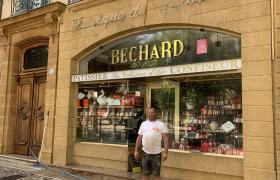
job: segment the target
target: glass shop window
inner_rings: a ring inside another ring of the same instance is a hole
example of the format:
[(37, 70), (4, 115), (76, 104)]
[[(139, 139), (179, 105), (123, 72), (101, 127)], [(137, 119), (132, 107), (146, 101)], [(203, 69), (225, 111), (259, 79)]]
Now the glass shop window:
[(26, 70), (38, 68), (42, 68), (47, 67), (48, 61), (48, 46), (40, 46), (26, 50), (25, 54), (24, 52), (24, 57), (23, 66), (24, 70)]
[(77, 103), (77, 112), (76, 123), (77, 131), (76, 140), (79, 142), (89, 142), (113, 144), (130, 145), (134, 145), (138, 136), (138, 131), (142, 122), (144, 119), (144, 107), (145, 85), (141, 84), (137, 84), (137, 82), (123, 81), (118, 82), (85, 84), (80, 84)]
[(163, 112), (162, 122), (165, 122), (168, 128), (169, 148), (184, 151), (233, 155), (243, 155), (243, 129), (242, 106), (242, 97), (241, 74), (228, 74), (226, 75), (196, 76), (194, 77), (184, 77), (168, 79), (164, 79), (162, 83), (163, 87), (162, 90), (163, 100), (160, 105)]
[[(161, 67), (173, 65), (187, 64), (203, 62), (219, 61), (233, 59), (241, 59), (241, 38), (217, 32), (197, 29), (163, 29), (161, 30), (155, 30), (136, 34), (125, 37), (109, 43), (92, 52), (81, 60), (79, 66), (79, 74), (95, 73), (136, 69), (143, 69), (157, 67)], [(203, 41), (205, 46), (204, 51), (198, 50), (198, 41)]]

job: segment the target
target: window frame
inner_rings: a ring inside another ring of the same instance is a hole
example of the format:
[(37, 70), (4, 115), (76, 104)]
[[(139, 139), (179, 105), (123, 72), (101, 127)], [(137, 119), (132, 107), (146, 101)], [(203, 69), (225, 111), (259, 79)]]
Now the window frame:
[(47, 65), (46, 67), (34, 68), (28, 69), (24, 69), (24, 60), (25, 52), (30, 49), (42, 46), (48, 46), (49, 48), (49, 41), (47, 40), (42, 40), (38, 41), (32, 42), (28, 44), (26, 44), (26, 45), (22, 47), (21, 54), (20, 60), (21, 58), (20, 69), (21, 73), (26, 73), (30, 72), (37, 71), (47, 70)]

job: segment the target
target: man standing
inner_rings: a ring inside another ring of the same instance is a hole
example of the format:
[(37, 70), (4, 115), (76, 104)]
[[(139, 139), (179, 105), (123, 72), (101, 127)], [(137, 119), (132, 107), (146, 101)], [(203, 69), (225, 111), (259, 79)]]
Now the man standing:
[[(139, 155), (138, 150), (142, 143), (143, 147), (142, 148), (143, 152), (142, 159), (142, 165), (143, 173), (144, 177), (143, 180), (149, 180), (149, 175), (153, 174), (155, 178), (155, 180), (160, 180), (160, 176), (161, 160), (164, 161), (167, 159), (168, 149), (168, 143), (167, 128), (165, 124), (157, 119), (155, 108), (152, 107), (148, 109), (147, 114), (149, 120), (142, 123), (139, 130), (138, 134), (139, 134), (137, 139), (136, 142), (135, 152), (134, 156), (138, 161)], [(162, 154), (161, 144), (162, 136), (164, 140), (164, 150)]]

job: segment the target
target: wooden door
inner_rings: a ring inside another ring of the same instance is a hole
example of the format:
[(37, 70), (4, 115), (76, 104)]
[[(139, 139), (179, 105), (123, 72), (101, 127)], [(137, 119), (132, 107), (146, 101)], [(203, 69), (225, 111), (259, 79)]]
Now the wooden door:
[(45, 104), (46, 80), (46, 76), (41, 77), (37, 77), (23, 78), (18, 79), (18, 84), (17, 111), (17, 115), (15, 127), (15, 132), (13, 149), (13, 153), (27, 155), (31, 155), (31, 152), (29, 150), (29, 145), (37, 156), (40, 151), (43, 133), (44, 124), (45, 120), (44, 116)]
[(13, 150), (14, 153), (19, 154), (27, 155), (29, 151), (28, 149), (30, 138), (30, 131), (32, 119), (32, 115), (33, 93), (33, 78), (21, 78), (23, 79), (18, 79), (17, 102), (17, 112), (15, 128), (15, 132)]
[[(46, 76), (41, 77), (35, 78), (34, 85), (33, 105), (33, 114), (31, 128), (31, 136), (30, 145), (35, 155), (38, 156), (41, 146), (43, 134), (45, 123), (45, 118), (44, 114), (45, 110), (45, 103), (46, 83)], [(32, 155), (30, 151), (28, 155)]]

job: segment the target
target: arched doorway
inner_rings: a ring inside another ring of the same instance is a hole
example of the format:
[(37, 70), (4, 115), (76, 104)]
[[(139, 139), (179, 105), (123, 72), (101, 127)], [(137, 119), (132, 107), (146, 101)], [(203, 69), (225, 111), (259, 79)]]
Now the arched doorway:
[(17, 78), (17, 97), (16, 114), (16, 118), (14, 134), (13, 153), (27, 155), (32, 155), (29, 149), (29, 145), (35, 154), (38, 154), (41, 148), (41, 144), (42, 140), (44, 125), (45, 98), (46, 90), (47, 75), (48, 53), (48, 41), (40, 41), (27, 45), (22, 48), (21, 56), (20, 58), (21, 62), (19, 66), (20, 70), (18, 71), (21, 73), (14, 76)]

